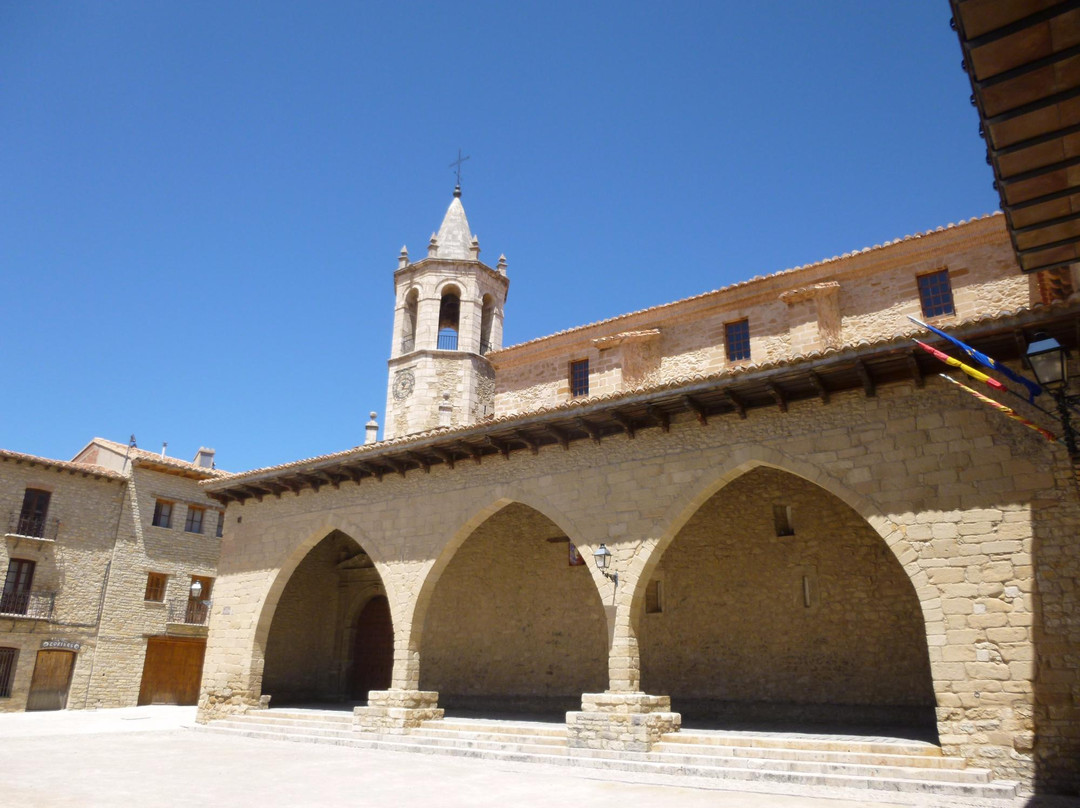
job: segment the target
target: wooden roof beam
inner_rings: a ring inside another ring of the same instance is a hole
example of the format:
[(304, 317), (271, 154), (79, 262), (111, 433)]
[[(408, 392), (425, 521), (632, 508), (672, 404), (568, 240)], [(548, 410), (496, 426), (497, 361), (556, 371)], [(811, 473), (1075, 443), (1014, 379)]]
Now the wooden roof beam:
[(524, 444), (530, 451), (534, 455), (538, 454), (539, 448), (538, 442), (522, 430), (515, 430), (514, 435), (515, 439)]
[(463, 441), (460, 441), (454, 444), (454, 448), (466, 455), (471, 457), (478, 466), (482, 463), (482, 452), (476, 447)]
[(670, 431), (670, 416), (665, 412), (654, 405), (646, 405), (646, 411), (649, 417), (661, 428), (662, 432), (666, 433)]
[(366, 462), (357, 463), (357, 467), (371, 476), (375, 477), (380, 483), (383, 479), (384, 471), (382, 467)]
[(820, 376), (812, 370), (808, 372), (808, 377), (812, 386), (813, 386), (823, 404), (828, 404), (830, 399), (830, 394)]
[(454, 469), (455, 459), (452, 452), (438, 448), (432, 448), (430, 452), (443, 461), (450, 469)]
[(597, 427), (582, 417), (575, 418), (575, 423), (582, 428), (597, 445), (600, 445), (601, 441), (601, 435)]
[(407, 469), (405, 464), (399, 461), (389, 457), (383, 457), (379, 459), (390, 468), (404, 478), (406, 474)]
[(503, 455), (504, 459), (509, 460), (510, 458), (510, 448), (507, 442), (497, 439), (487, 434), (484, 438), (485, 443), (490, 446)]
[(746, 419), (747, 417), (746, 405), (740, 396), (730, 389), (725, 389), (723, 392), (729, 401), (733, 406), (739, 415), (740, 419)]
[(765, 386), (768, 391), (774, 398), (780, 411), (786, 413), (788, 409), (786, 397), (783, 392), (778, 386), (771, 382), (767, 382)]
[(855, 359), (855, 368), (862, 382), (866, 397), (874, 397), (876, 394), (876, 384), (873, 379), (866, 364), (860, 359)]
[(624, 413), (617, 410), (613, 410), (609, 414), (612, 419), (624, 429), (629, 439), (635, 438), (635, 428), (631, 419)]
[(920, 388), (924, 387), (925, 382), (923, 374), (917, 363), (915, 351), (911, 350), (906, 353), (905, 360), (915, 385)]
[(429, 460), (418, 453), (413, 451), (406, 452), (406, 457), (407, 457), (417, 463), (420, 468), (422, 468), (425, 474), (429, 474), (431, 469), (431, 462)]
[(544, 426), (545, 431), (552, 435), (562, 447), (565, 451), (569, 449), (569, 435), (562, 430), (552, 425), (548, 424)]
[(708, 422), (707, 412), (702, 404), (691, 396), (686, 395), (681, 398), (687, 409), (693, 412), (698, 421), (702, 426), (706, 426)]

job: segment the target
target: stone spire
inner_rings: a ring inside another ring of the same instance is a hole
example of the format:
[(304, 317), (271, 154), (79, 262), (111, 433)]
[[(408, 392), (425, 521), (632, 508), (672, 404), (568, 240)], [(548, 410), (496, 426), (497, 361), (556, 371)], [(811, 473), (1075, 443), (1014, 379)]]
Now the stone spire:
[(468, 260), (475, 257), (470, 248), (473, 244), (473, 238), (460, 197), (461, 196), (460, 185), (454, 190), (454, 197), (446, 213), (437, 235), (437, 257), (442, 259), (459, 260)]

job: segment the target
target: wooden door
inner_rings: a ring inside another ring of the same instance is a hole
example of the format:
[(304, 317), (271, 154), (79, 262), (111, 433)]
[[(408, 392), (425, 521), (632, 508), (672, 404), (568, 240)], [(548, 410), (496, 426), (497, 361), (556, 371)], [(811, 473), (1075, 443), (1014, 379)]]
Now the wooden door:
[(206, 641), (202, 638), (189, 639), (185, 638), (152, 637), (148, 639), (144, 668), (138, 701), (138, 705), (155, 704), (194, 705), (198, 703)]
[(361, 612), (356, 624), (353, 651), (353, 670), (351, 694), (353, 698), (366, 699), (370, 690), (384, 690), (390, 687), (392, 679), (394, 637), (391, 617), (387, 597), (379, 596), (370, 600)]
[(76, 654), (70, 651), (60, 650), (40, 650), (37, 656), (26, 707), (26, 711), (43, 710), (62, 710), (66, 705), (68, 692), (73, 672)]

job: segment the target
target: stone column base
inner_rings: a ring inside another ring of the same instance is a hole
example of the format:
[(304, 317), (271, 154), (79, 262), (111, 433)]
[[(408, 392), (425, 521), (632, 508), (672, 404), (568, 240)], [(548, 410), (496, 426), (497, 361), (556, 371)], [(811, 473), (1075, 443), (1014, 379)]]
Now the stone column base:
[(677, 731), (681, 728), (681, 714), (671, 712), (669, 696), (656, 696), (638, 692), (620, 693), (609, 693), (583, 694), (581, 712), (567, 712), (567, 740), (572, 755), (574, 749), (596, 749), (618, 751), (649, 752), (664, 734)]
[(437, 707), (438, 693), (434, 691), (404, 690), (392, 690), (370, 692), (367, 706), (354, 708), (354, 729), (363, 732), (372, 732), (386, 734), (404, 734), (420, 725), (423, 721), (442, 719), (445, 711)]

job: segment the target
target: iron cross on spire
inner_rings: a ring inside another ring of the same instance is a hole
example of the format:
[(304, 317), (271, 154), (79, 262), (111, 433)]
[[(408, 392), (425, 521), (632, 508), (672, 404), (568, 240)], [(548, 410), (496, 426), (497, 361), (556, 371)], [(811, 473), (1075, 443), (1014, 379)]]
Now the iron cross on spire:
[(459, 190), (460, 189), (461, 179), (461, 164), (469, 159), (469, 156), (462, 156), (462, 150), (459, 148), (457, 160), (451, 163), (449, 166), (456, 169), (456, 184)]

